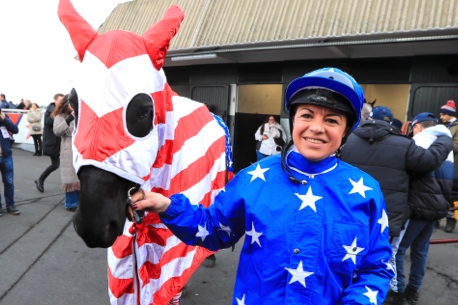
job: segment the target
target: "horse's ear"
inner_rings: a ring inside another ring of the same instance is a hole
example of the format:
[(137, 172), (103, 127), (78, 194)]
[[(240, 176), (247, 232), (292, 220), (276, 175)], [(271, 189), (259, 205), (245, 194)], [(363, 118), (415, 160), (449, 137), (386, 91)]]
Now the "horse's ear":
[(58, 8), (58, 16), (62, 23), (66, 28), (69, 34), (73, 44), (78, 54), (79, 61), (82, 61), (86, 50), (88, 46), (98, 34), (90, 25), (87, 21), (80, 16), (73, 6), (70, 0), (60, 0)]
[(171, 39), (175, 36), (179, 29), (181, 23), (184, 18), (184, 14), (178, 6), (171, 6), (160, 20), (148, 29), (143, 35), (146, 47), (151, 60), (155, 68), (159, 70), (162, 68)]

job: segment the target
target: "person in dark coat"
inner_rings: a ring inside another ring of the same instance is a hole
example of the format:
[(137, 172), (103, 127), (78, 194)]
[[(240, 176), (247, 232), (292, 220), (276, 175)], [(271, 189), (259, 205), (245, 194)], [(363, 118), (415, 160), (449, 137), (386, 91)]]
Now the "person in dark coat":
[(53, 126), (54, 120), (51, 116), (51, 113), (54, 111), (55, 107), (61, 103), (64, 95), (60, 93), (54, 95), (54, 102), (50, 103), (47, 108), (45, 113), (43, 135), (43, 155), (49, 156), (51, 160), (51, 165), (47, 168), (45, 170), (35, 182), (37, 188), (40, 192), (44, 192), (44, 183), (46, 179), (51, 173), (59, 168), (60, 164), (60, 144), (61, 140), (60, 137), (56, 136), (53, 131)]
[[(410, 210), (408, 202), (408, 194), (410, 178), (409, 173), (416, 173), (421, 174), (430, 172), (439, 167), (453, 149), (453, 144), (447, 136), (439, 136), (428, 149), (417, 146), (413, 140), (401, 134), (399, 130), (391, 125), (394, 118), (392, 111), (388, 108), (383, 106), (376, 106), (371, 113), (368, 120), (364, 122), (350, 135), (346, 144), (341, 151), (341, 159), (361, 169), (372, 176), (379, 182), (386, 202), (391, 243), (393, 254), (390, 264), (395, 270), (395, 256), (402, 237), (400, 233), (410, 216)], [(394, 279), (391, 284), (393, 291), (398, 288)]]
[(0, 139), (0, 171), (4, 188), (4, 197), (6, 209), (2, 209), (2, 204), (0, 199), (0, 217), (5, 213), (9, 213), (13, 215), (19, 215), (20, 211), (16, 208), (14, 198), (14, 166), (12, 154), (12, 134), (17, 134), (19, 131), (18, 126), (14, 124), (5, 112), (0, 110), (0, 132), (1, 130)]
[[(445, 216), (449, 210), (449, 204), (452, 190), (454, 171), (454, 161), (453, 152), (450, 152), (447, 158), (437, 170), (428, 173), (412, 175), (409, 190), (409, 205), (413, 211), (396, 255), (397, 279), (397, 289), (398, 293), (390, 292), (385, 303), (394, 305), (403, 304), (405, 299), (409, 304), (417, 304), (419, 299), (419, 291), (425, 272), (430, 240), (434, 227), (435, 222)], [(452, 135), (445, 125), (438, 125), (438, 121), (432, 113), (425, 112), (417, 115), (412, 121), (413, 138), (416, 144), (426, 148), (440, 135), (446, 135), (452, 144)], [(411, 261), (408, 285), (406, 285), (406, 276), (404, 272), (404, 258), (409, 247)]]

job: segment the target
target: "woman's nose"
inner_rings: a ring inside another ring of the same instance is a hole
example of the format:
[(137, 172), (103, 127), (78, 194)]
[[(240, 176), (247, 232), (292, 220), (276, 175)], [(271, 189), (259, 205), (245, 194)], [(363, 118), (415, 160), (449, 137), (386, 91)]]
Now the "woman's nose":
[(322, 121), (317, 119), (316, 119), (312, 121), (309, 128), (312, 132), (319, 133), (320, 133), (324, 131), (324, 126)]

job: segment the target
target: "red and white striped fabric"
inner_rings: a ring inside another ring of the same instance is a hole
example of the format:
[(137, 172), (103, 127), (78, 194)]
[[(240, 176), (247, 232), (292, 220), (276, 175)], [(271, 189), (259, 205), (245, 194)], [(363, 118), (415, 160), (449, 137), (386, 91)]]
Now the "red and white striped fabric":
[[(177, 239), (160, 221), (156, 214), (147, 214), (144, 221), (141, 225), (126, 223), (124, 233), (108, 251), (109, 268), (108, 273), (111, 304), (135, 304), (136, 298), (140, 299), (139, 304), (166, 304), (184, 285), (194, 271), (210, 252), (200, 247), (187, 246)], [(174, 139), (169, 139), (161, 147), (152, 170), (151, 179), (145, 183), (153, 190), (164, 194), (183, 193), (194, 200), (209, 205), (214, 197), (225, 185), (225, 134), (209, 113), (197, 103), (175, 96), (173, 102), (174, 110), (167, 116), (168, 122), (180, 122), (175, 126)], [(180, 124), (192, 119), (192, 123)]]
[[(70, 35), (81, 62), (80, 75), (74, 83), (79, 99), (79, 121), (74, 140), (74, 166), (77, 171), (81, 166), (92, 165), (139, 184), (144, 188), (165, 194), (184, 193), (193, 201), (209, 205), (215, 196), (225, 185), (226, 169), (226, 135), (223, 129), (204, 105), (176, 95), (168, 85), (162, 67), (170, 39), (175, 35), (184, 16), (178, 7), (172, 6), (160, 21), (147, 30), (143, 36), (124, 31), (112, 31), (99, 36), (75, 10), (69, 0), (60, 0), (58, 14)], [(108, 276), (110, 303), (127, 305), (167, 304), (175, 295), (175, 301), (186, 282), (199, 265), (211, 252), (200, 247), (187, 246), (177, 239), (160, 221), (157, 214), (147, 213), (142, 224), (126, 223), (123, 233), (108, 251)], [(136, 94), (146, 94), (151, 96), (154, 109), (153, 129), (146, 137), (138, 138), (130, 134), (126, 126), (126, 108)]]

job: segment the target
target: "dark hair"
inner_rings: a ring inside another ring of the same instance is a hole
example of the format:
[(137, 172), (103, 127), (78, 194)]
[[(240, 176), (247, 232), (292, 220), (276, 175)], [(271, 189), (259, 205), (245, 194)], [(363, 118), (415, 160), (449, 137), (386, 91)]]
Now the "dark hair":
[(268, 123), (270, 117), (274, 117), (274, 121), (275, 120), (275, 116), (273, 115), (268, 115), (263, 122), (261, 126), (261, 131), (260, 129), (261, 136), (264, 132), (264, 128), (266, 123)]
[(53, 118), (57, 116), (58, 115), (64, 114), (68, 115), (71, 111), (70, 112), (69, 104), (70, 104), (68, 99), (69, 95), (67, 94), (68, 95), (63, 95), (63, 99), (61, 103), (55, 107), (54, 111), (52, 112), (50, 116)]
[(58, 97), (63, 96), (65, 96), (61, 93), (58, 93), (54, 95), (54, 101), (58, 99)]
[(436, 126), (437, 124), (437, 122), (433, 121), (424, 121), (422, 122), (416, 123), (422, 126), (424, 128), (433, 127), (431, 126)]

